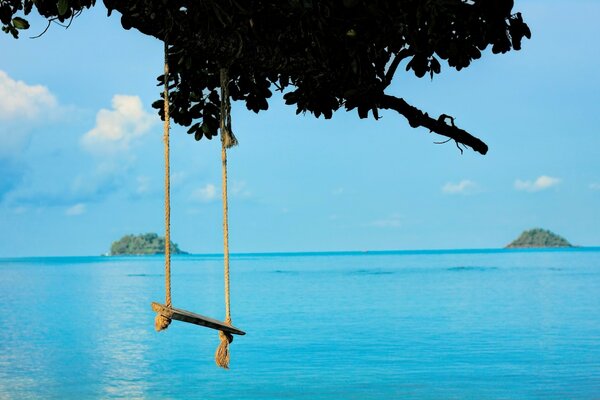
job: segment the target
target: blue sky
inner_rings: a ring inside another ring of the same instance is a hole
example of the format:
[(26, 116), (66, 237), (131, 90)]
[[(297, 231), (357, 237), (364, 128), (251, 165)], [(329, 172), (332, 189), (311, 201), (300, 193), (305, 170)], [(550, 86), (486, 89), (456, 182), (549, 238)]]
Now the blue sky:
[[(233, 126), (241, 145), (229, 152), (231, 249), (235, 252), (473, 248), (501, 247), (529, 227), (549, 228), (578, 245), (600, 245), (600, 43), (600, 1), (516, 1), (515, 11), (522, 11), (534, 37), (524, 43), (523, 50), (502, 55), (487, 54), (469, 68), (458, 73), (446, 67), (433, 81), (399, 73), (391, 92), (433, 114), (446, 113), (457, 117), (457, 123), (488, 143), (490, 151), (485, 157), (468, 150), (462, 156), (453, 144), (435, 145), (439, 138), (422, 129), (411, 129), (402, 116), (387, 112), (380, 121), (360, 120), (355, 113), (338, 112), (331, 121), (298, 115), (275, 96), (268, 112), (257, 115), (236, 104), (233, 109)], [(28, 39), (46, 27), (42, 20), (32, 19), (32, 28), (18, 40), (2, 34), (0, 41), (0, 256), (95, 255), (108, 251), (111, 242), (128, 233), (163, 232), (162, 126), (150, 105), (159, 96), (155, 78), (162, 70), (162, 44), (135, 31), (123, 31), (116, 15), (107, 18), (102, 4), (83, 14), (67, 31), (55, 25), (40, 39)], [(196, 142), (176, 125), (172, 131), (172, 238), (185, 250), (197, 253), (221, 252), (220, 147), (219, 140)]]

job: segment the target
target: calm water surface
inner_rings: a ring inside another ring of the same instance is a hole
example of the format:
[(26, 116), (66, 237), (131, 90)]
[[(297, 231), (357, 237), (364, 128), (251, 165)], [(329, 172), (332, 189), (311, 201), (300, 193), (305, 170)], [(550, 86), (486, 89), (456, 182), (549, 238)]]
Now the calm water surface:
[[(93, 257), (69, 258), (0, 259), (0, 399), (479, 399), (600, 399), (600, 248), (553, 251), (482, 251), (237, 255), (232, 258), (232, 311), (234, 324), (249, 333), (233, 342), (231, 370), (225, 371), (214, 366), (213, 355), (219, 339), (215, 331), (175, 321), (166, 332), (155, 333), (150, 301), (164, 300), (163, 260), (159, 257), (119, 258)], [(173, 258), (173, 305), (220, 319), (223, 315), (222, 260), (216, 256), (185, 256)]]

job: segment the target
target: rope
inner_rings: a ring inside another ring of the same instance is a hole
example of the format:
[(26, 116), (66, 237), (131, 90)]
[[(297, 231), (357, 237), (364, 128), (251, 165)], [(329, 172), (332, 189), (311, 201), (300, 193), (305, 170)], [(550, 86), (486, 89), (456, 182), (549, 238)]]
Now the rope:
[[(229, 81), (227, 69), (220, 69), (221, 99), (220, 121), (222, 169), (223, 223), (224, 257), (225, 304), (225, 323), (231, 326), (230, 291), (229, 256), (228, 223), (228, 208), (227, 185), (227, 148), (237, 145), (237, 140), (231, 130), (231, 121), (228, 85)], [(228, 346), (233, 341), (233, 336), (227, 332), (219, 331), (220, 343), (215, 354), (215, 360), (218, 366), (228, 370), (229, 360), (230, 356)]]
[[(231, 124), (231, 110), (229, 90), (228, 86), (229, 82), (228, 72), (226, 68), (221, 68), (220, 71), (221, 95), (221, 117), (220, 124), (222, 145), (227, 149), (238, 145), (238, 142), (232, 131)], [(226, 155), (222, 155), (225, 159), (225, 165), (226, 163)], [(226, 164), (224, 167), (226, 169)], [(226, 170), (225, 171), (226, 176)]]
[[(163, 94), (164, 100), (164, 130), (163, 135), (165, 167), (165, 287), (166, 297), (165, 304), (167, 308), (172, 308), (171, 289), (170, 262), (171, 261), (170, 246), (170, 176), (169, 137), (170, 125), (169, 102), (168, 79), (169, 81), (168, 48), (166, 39), (164, 45), (164, 90)], [(155, 319), (155, 329), (158, 331), (165, 330), (169, 325), (172, 320), (158, 313)]]

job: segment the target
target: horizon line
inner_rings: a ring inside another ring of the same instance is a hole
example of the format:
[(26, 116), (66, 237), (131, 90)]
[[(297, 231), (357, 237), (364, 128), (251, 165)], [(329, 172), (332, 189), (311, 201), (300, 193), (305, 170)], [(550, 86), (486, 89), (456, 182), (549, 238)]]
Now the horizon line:
[[(358, 255), (415, 254), (425, 254), (429, 253), (438, 254), (451, 253), (455, 254), (468, 253), (516, 252), (527, 252), (594, 251), (600, 250), (600, 246), (573, 246), (571, 247), (536, 247), (514, 248), (501, 247), (499, 248), (466, 248), (444, 249), (397, 249), (393, 250), (389, 249), (385, 250), (339, 250), (299, 251), (268, 251), (246, 252), (233, 252), (229, 254), (232, 256), (288, 256), (292, 255), (299, 256), (338, 255)], [(164, 253), (131, 255), (111, 255), (107, 253), (94, 255), (72, 255), (62, 256), (58, 255), (46, 256), (0, 256), (0, 260), (32, 259), (49, 258), (79, 258), (83, 257), (94, 258), (135, 257), (164, 257)], [(181, 254), (172, 254), (171, 257), (184, 257), (188, 256), (203, 257), (222, 257), (224, 253), (187, 253)]]

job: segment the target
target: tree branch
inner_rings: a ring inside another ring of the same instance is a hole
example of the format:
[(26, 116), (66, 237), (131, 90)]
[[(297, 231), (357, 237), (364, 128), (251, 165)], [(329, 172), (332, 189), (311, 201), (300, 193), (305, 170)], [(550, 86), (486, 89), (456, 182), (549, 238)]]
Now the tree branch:
[[(423, 112), (417, 108), (408, 104), (404, 99), (385, 94), (381, 97), (380, 108), (394, 110), (406, 117), (411, 127), (424, 127), (437, 134), (445, 136), (457, 142), (469, 147), (483, 155), (487, 153), (488, 147), (484, 142), (468, 133), (468, 132), (455, 126), (453, 118), (443, 114), (437, 119), (431, 118), (428, 114)], [(446, 124), (446, 119), (450, 119), (451, 125)]]
[(409, 54), (408, 50), (404, 49), (397, 53), (396, 53), (394, 58), (391, 63), (385, 76), (385, 87), (389, 86), (391, 83), (398, 66), (402, 60), (406, 58)]

